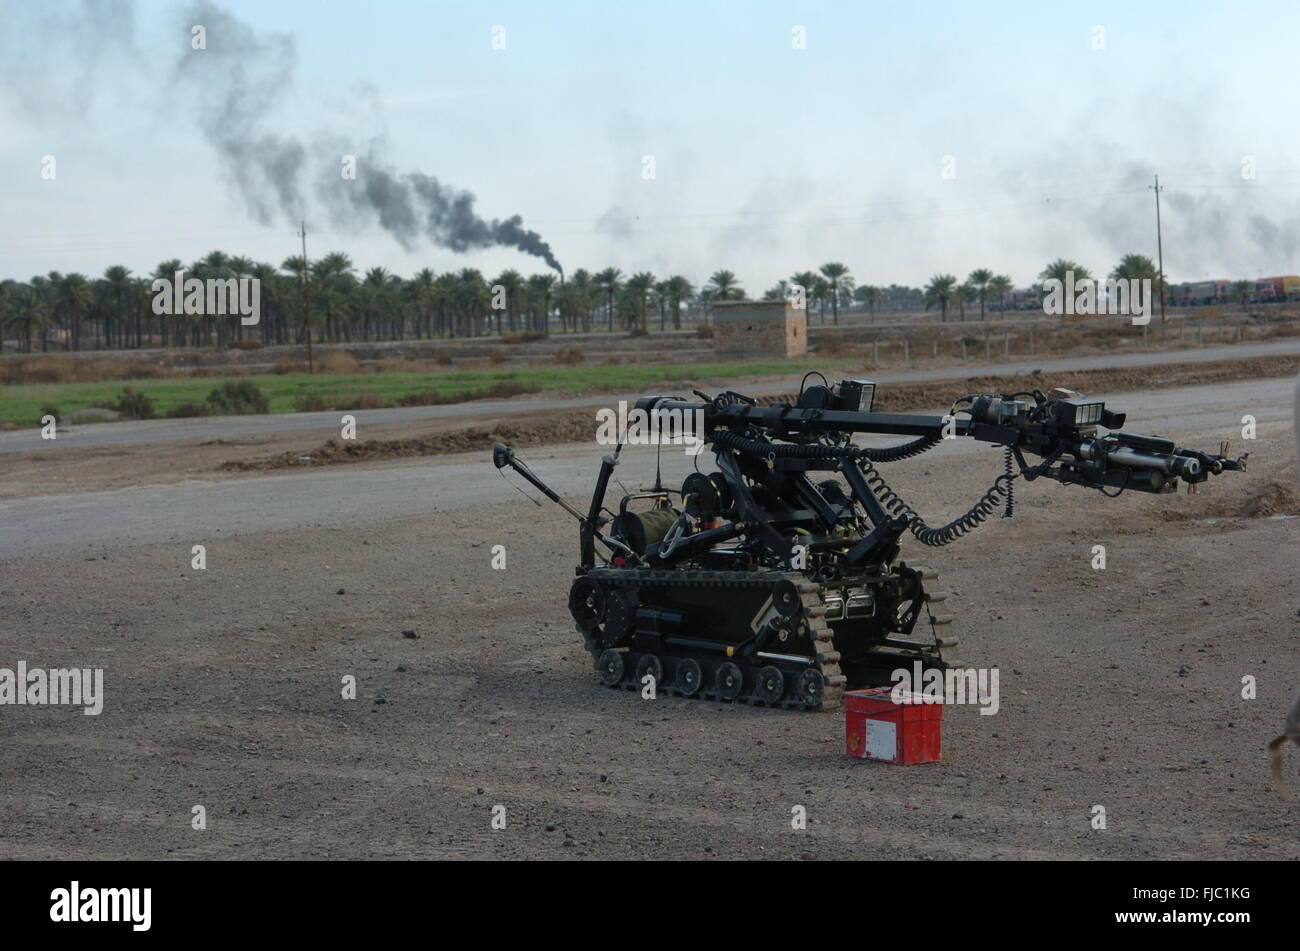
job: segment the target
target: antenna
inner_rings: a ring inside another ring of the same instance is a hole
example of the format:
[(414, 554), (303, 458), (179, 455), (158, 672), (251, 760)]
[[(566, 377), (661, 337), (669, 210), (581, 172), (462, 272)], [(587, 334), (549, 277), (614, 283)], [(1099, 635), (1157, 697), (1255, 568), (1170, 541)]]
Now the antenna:
[(1165, 304), (1165, 296), (1161, 225), (1159, 195), (1163, 189), (1159, 184), (1158, 173), (1154, 177), (1154, 185), (1149, 187), (1154, 188), (1155, 196), (1158, 252), (1158, 278), (1160, 290), (1160, 307), (1162, 324), (1166, 323)]
[(309, 367), (309, 375), (314, 373), (314, 367), (312, 345), (312, 332), (310, 316), (310, 286), (308, 276), (308, 263), (306, 247), (305, 219), (301, 222), (302, 256), (302, 277), (304, 312), (306, 331), (307, 354)]

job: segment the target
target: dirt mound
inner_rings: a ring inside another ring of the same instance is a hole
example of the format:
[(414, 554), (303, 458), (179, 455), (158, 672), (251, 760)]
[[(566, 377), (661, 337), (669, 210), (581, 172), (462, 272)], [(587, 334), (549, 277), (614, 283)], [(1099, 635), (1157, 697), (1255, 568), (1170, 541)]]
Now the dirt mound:
[(1272, 480), (1242, 506), (1240, 514), (1246, 517), (1259, 518), (1280, 515), (1289, 515), (1300, 516), (1300, 501), (1295, 490), (1295, 480), (1293, 472), (1290, 481)]
[(1157, 505), (1147, 510), (1146, 515), (1151, 519), (1162, 522), (1185, 522), (1206, 519), (1259, 519), (1280, 516), (1300, 516), (1300, 497), (1295, 489), (1297, 484), (1295, 465), (1289, 465), (1265, 480), (1253, 484), (1241, 483), (1237, 478), (1218, 480), (1213, 485), (1214, 498), (1202, 501), (1195, 507), (1179, 505)]
[(219, 468), (223, 471), (265, 471), (387, 459), (436, 455), (490, 449), (496, 442), (522, 447), (591, 440), (595, 427), (593, 411), (585, 410), (558, 414), (532, 420), (525, 424), (503, 424), (490, 427), (475, 427), (411, 438), (354, 442), (331, 439), (311, 453), (284, 452), (261, 460), (224, 462)]

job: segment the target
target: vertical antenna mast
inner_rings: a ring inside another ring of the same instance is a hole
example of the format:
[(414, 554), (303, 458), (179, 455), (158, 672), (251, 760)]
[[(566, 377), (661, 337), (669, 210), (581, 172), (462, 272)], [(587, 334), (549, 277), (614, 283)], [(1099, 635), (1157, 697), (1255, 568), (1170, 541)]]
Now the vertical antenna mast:
[(1160, 306), (1162, 325), (1166, 323), (1165, 304), (1165, 296), (1161, 225), (1159, 196), (1161, 189), (1157, 173), (1154, 177), (1155, 183), (1153, 187), (1155, 192), (1158, 252), (1158, 278), (1160, 290)]
[(310, 288), (308, 276), (308, 262), (306, 248), (305, 220), (301, 223), (302, 255), (302, 274), (304, 313), (305, 318), (307, 353), (309, 368), (309, 375), (314, 373), (314, 369), (312, 345), (312, 330), (310, 316)]

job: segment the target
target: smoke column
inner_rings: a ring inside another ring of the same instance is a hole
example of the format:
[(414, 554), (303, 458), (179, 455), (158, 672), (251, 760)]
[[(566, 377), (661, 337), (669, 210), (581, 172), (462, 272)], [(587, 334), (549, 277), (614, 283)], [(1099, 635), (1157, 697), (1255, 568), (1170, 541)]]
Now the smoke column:
[[(476, 213), (474, 195), (419, 171), (399, 172), (376, 157), (377, 142), (368, 143), (366, 154), (357, 158), (356, 181), (343, 180), (339, 172), (339, 156), (352, 151), (338, 132), (326, 134), (312, 150), (296, 139), (271, 132), (270, 116), (283, 90), (291, 84), (297, 66), (294, 39), (286, 34), (261, 35), (214, 4), (198, 2), (181, 19), (186, 35), (195, 23), (206, 27), (206, 50), (185, 49), (173, 69), (177, 83), (193, 94), (195, 118), (203, 138), (216, 151), (226, 172), (254, 219), (269, 225), (279, 216), (293, 223), (306, 214), (309, 155), (321, 157), (314, 195), (340, 227), (353, 228), (374, 221), (409, 251), (423, 240), (459, 253), (496, 246), (510, 247), (539, 258), (562, 273), (553, 251), (537, 232), (524, 228), (520, 215), (488, 220)], [(319, 143), (339, 144), (333, 152)]]

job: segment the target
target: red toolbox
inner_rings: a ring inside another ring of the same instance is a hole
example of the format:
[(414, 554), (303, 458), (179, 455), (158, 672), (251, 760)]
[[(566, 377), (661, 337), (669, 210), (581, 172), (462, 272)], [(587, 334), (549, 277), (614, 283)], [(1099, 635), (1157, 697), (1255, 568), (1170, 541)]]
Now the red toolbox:
[(847, 692), (844, 697), (846, 740), (846, 752), (851, 756), (901, 764), (909, 764), (940, 761), (941, 756), (941, 732), (943, 703), (937, 702), (925, 703), (920, 694), (900, 690), (898, 703), (894, 701), (892, 686)]

